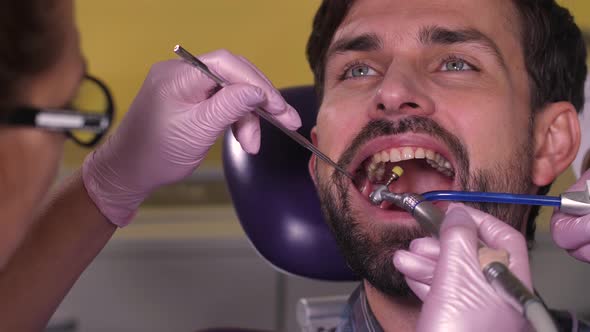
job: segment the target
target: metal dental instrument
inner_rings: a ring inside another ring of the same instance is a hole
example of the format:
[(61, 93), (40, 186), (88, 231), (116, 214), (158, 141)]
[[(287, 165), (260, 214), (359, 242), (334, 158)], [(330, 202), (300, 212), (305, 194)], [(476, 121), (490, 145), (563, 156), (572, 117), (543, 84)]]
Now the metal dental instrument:
[(381, 204), (384, 201), (388, 201), (405, 210), (413, 216), (422, 228), (426, 230), (438, 239), (440, 226), (441, 226), (444, 215), (440, 209), (434, 206), (431, 202), (427, 201), (420, 195), (411, 193), (404, 193), (400, 194), (390, 192), (387, 186), (383, 185), (379, 185), (369, 196), (372, 204), (377, 205)]
[[(286, 128), (272, 117), (271, 114), (258, 107), (255, 111), (257, 115), (258, 115), (280, 130), (300, 145), (310, 151), (320, 159), (330, 165), (353, 181), (354, 179), (350, 173), (333, 161), (319, 150), (307, 139), (296, 131), (293, 131)], [(174, 52), (183, 59), (191, 64), (201, 71), (221, 87), (225, 87), (231, 83), (212, 72), (205, 64), (194, 56), (180, 45), (176, 45), (174, 48)]]
[(404, 171), (400, 166), (396, 166), (392, 168), (392, 173), (385, 185), (387, 187), (392, 183), (400, 178)]

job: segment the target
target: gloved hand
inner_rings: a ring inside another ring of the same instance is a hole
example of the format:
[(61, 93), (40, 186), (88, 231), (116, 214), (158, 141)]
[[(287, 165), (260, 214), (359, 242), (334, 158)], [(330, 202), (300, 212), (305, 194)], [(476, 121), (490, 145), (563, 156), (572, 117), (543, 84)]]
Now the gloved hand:
[[(440, 248), (436, 247), (436, 240), (419, 239), (413, 242), (409, 252), (401, 250), (397, 251), (394, 258), (395, 267), (406, 275), (407, 280), (414, 282), (412, 288), (418, 287), (417, 294), (424, 302), (418, 323), (417, 331), (522, 331), (527, 325), (525, 318), (501, 298), (485, 279), (478, 257), (478, 234), (483, 243), (490, 248), (507, 250), (510, 258), (509, 268), (528, 288), (532, 289), (526, 242), (522, 234), (508, 225), (487, 214), (460, 204), (450, 204), (440, 234)], [(418, 254), (414, 251), (419, 247)]]
[(83, 166), (83, 178), (88, 194), (103, 214), (115, 225), (124, 226), (129, 223), (140, 203), (157, 187), (183, 179), (194, 171), (218, 137), (231, 125), (235, 136), (244, 150), (250, 153), (257, 153), (260, 145), (260, 130), (258, 116), (251, 112), (261, 106), (286, 127), (295, 130), (302, 124), (296, 111), (288, 105), (264, 75), (244, 58), (233, 55), (227, 51), (222, 50), (206, 54), (199, 57), (213, 71), (233, 84), (222, 89), (211, 96), (216, 88), (215, 83), (191, 65), (181, 60), (173, 60), (155, 64), (151, 69), (139, 92), (116, 132), (101, 146), (85, 159)]
[[(568, 251), (569, 254), (579, 260), (586, 262), (590, 262), (590, 215), (580, 216), (569, 215), (558, 211), (555, 211), (551, 219), (551, 232), (554, 242), (560, 247)], [(566, 191), (582, 191), (586, 189), (586, 181), (590, 179), (590, 170), (587, 170), (582, 176), (574, 185)]]

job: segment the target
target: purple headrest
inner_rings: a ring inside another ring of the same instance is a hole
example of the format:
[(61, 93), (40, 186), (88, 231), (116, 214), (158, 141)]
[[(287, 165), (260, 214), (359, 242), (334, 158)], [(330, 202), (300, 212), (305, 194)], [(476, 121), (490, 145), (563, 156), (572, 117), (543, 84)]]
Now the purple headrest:
[[(229, 130), (226, 134), (223, 146), (223, 163), (226, 180), (238, 218), (247, 235), (259, 253), (276, 268), (300, 276), (329, 281), (351, 281), (357, 279), (346, 264), (327, 225), (324, 221), (317, 195), (307, 167), (310, 153), (293, 141), (287, 136), (261, 119), (261, 133), (262, 137), (260, 151), (257, 155), (250, 155), (243, 151)], [(303, 124), (298, 132), (309, 138), (309, 134), (316, 121), (317, 108), (316, 97), (312, 86), (305, 86), (286, 89), (281, 91), (286, 101), (299, 111)]]

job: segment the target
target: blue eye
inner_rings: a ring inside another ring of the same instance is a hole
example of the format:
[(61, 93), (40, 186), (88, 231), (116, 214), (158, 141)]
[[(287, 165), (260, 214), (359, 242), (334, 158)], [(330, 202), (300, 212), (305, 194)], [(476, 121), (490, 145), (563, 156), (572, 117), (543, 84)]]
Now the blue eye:
[(459, 58), (451, 58), (444, 61), (440, 69), (442, 71), (468, 71), (475, 70), (475, 68), (464, 60)]
[(345, 71), (345, 73), (344, 77), (347, 78), (357, 78), (367, 76), (373, 76), (377, 75), (377, 72), (369, 66), (367, 65), (359, 64), (353, 66)]

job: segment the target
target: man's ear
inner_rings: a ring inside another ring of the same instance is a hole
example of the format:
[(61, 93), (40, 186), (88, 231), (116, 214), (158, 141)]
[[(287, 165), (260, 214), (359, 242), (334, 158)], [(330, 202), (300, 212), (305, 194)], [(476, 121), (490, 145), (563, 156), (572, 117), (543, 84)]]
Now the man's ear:
[(541, 187), (549, 184), (570, 165), (575, 158), (580, 144), (580, 129), (579, 120), (574, 106), (568, 102), (556, 102), (548, 105), (536, 115), (534, 133), (535, 142), (533, 176), (533, 183), (537, 186)]
[[(316, 170), (317, 157), (313, 154), (312, 153), (309, 161), (308, 164), (308, 170), (311, 177), (316, 187), (319, 185), (316, 181), (316, 175), (315, 173), (317, 169)], [(311, 131), (310, 136), (311, 136), (311, 140), (314, 146), (317, 146), (317, 130), (315, 126), (314, 126)]]

